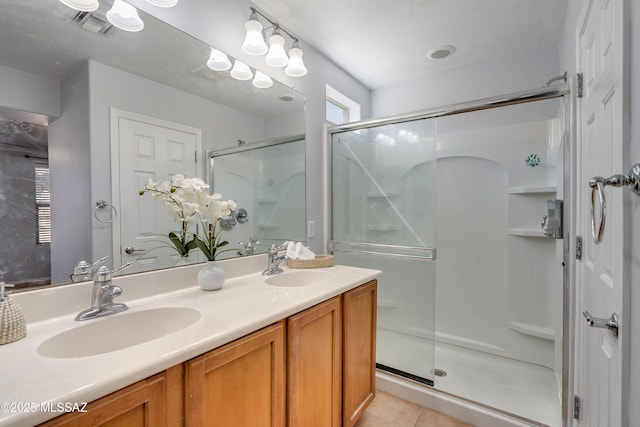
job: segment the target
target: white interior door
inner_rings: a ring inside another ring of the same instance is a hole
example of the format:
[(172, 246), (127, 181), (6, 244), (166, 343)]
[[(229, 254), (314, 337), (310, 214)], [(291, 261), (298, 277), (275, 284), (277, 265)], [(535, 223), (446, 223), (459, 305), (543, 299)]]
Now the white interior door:
[[(597, 318), (609, 318), (613, 312), (623, 316), (623, 192), (625, 188), (605, 187), (606, 205), (606, 222), (602, 242), (597, 245), (592, 238), (591, 207), (591, 189), (588, 185), (589, 179), (595, 176), (607, 177), (624, 172), (623, 150), (624, 128), (623, 111), (624, 97), (622, 57), (623, 51), (623, 0), (587, 0), (577, 29), (578, 65), (584, 79), (583, 96), (578, 102), (578, 158), (580, 171), (578, 175), (579, 224), (578, 234), (583, 236), (584, 248), (582, 260), (577, 263), (577, 278), (576, 369), (576, 393), (579, 397), (581, 410), (577, 425), (598, 427), (621, 426), (622, 405), (622, 363), (624, 343), (622, 334), (618, 336), (608, 329), (590, 327), (583, 315), (585, 309)], [(601, 208), (596, 196), (595, 210), (597, 220)]]
[[(168, 232), (179, 230), (180, 225), (166, 206), (158, 204), (150, 194), (140, 196), (139, 192), (151, 178), (155, 183), (170, 180), (173, 175), (182, 174), (188, 177), (200, 176), (197, 159), (201, 149), (201, 130), (118, 110), (112, 109), (112, 149), (118, 152), (113, 158), (119, 158), (119, 169), (112, 172), (113, 199), (121, 212), (114, 223), (114, 266), (131, 261), (137, 261), (127, 272), (140, 272), (173, 266), (181, 260), (179, 254), (168, 246)], [(190, 261), (202, 261), (196, 253), (189, 255)]]

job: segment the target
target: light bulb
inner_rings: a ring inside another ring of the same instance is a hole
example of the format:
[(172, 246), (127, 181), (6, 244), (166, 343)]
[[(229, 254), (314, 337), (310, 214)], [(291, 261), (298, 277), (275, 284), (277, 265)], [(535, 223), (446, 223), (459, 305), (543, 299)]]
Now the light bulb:
[(63, 4), (73, 9), (80, 11), (91, 12), (97, 10), (99, 6), (99, 0), (58, 0)]
[(277, 29), (276, 29), (269, 39), (269, 50), (265, 58), (265, 62), (269, 65), (273, 67), (282, 67), (286, 66), (289, 60), (284, 49), (284, 45), (285, 41)]
[(301, 77), (307, 74), (307, 70), (302, 59), (303, 51), (298, 46), (296, 41), (293, 46), (289, 51), (289, 62), (285, 70), (285, 74), (292, 77)]
[(252, 82), (253, 86), (257, 87), (262, 89), (272, 87), (273, 83), (272, 79), (268, 76), (260, 71), (256, 70), (255, 76)]
[(268, 49), (268, 47), (262, 35), (263, 25), (259, 22), (255, 12), (253, 12), (249, 20), (245, 23), (246, 35), (241, 48), (243, 52), (252, 55), (262, 55), (266, 53)]
[(141, 31), (144, 27), (144, 23), (139, 16), (136, 8), (127, 3), (122, 0), (114, 0), (113, 6), (106, 14), (107, 19), (111, 24), (120, 29), (125, 31), (134, 32)]
[(207, 66), (211, 69), (215, 71), (224, 71), (229, 70), (232, 66), (231, 62), (226, 54), (212, 47), (211, 46), (211, 51), (210, 56), (207, 62)]
[(251, 69), (245, 64), (237, 60), (236, 59), (230, 73), (232, 77), (238, 80), (250, 80), (253, 76)]

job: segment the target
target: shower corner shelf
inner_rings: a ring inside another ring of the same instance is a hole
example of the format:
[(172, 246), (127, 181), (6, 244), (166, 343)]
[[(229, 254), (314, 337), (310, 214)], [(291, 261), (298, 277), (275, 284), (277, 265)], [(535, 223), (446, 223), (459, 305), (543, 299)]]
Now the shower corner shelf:
[(541, 230), (525, 228), (508, 228), (508, 234), (513, 236), (528, 237), (542, 238), (546, 238), (543, 231)]
[(534, 194), (539, 193), (537, 194), (550, 193), (557, 193), (557, 186), (527, 186), (525, 187), (509, 187), (508, 192), (510, 194)]

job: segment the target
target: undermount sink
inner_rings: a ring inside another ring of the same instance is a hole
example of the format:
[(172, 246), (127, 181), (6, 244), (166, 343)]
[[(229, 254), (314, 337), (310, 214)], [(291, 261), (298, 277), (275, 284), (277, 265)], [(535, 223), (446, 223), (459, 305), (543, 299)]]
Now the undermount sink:
[(83, 325), (56, 335), (43, 342), (38, 348), (38, 352), (44, 356), (54, 358), (74, 358), (102, 354), (130, 347), (156, 339), (180, 330), (196, 322), (201, 316), (200, 312), (191, 308), (175, 307), (164, 307), (133, 312), (127, 312), (90, 321)]
[(290, 271), (271, 276), (265, 279), (265, 283), (273, 286), (288, 287), (298, 287), (328, 284), (335, 278), (334, 274), (325, 271), (309, 270), (299, 270), (297, 271)]

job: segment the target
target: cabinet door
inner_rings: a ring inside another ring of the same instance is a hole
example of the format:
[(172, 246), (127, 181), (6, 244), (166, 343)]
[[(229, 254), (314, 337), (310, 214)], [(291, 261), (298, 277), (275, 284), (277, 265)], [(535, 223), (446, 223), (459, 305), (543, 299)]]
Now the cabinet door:
[(285, 329), (284, 320), (185, 363), (185, 392), (187, 396), (185, 403), (185, 425), (190, 426), (253, 427), (267, 426), (272, 427), (285, 425)]
[(357, 421), (375, 396), (376, 330), (377, 296), (377, 281), (371, 281), (344, 294), (343, 305), (344, 344), (343, 361), (343, 426), (353, 426)]
[(47, 427), (59, 426), (72, 427), (98, 426), (103, 427), (166, 427), (182, 424), (182, 365), (144, 380), (90, 403), (86, 408), (87, 412), (76, 412), (66, 414), (41, 425)]
[(342, 343), (341, 297), (338, 296), (288, 318), (288, 375), (287, 379), (288, 413), (288, 426), (293, 427), (301, 426), (310, 427), (337, 427), (341, 425), (341, 408)]

